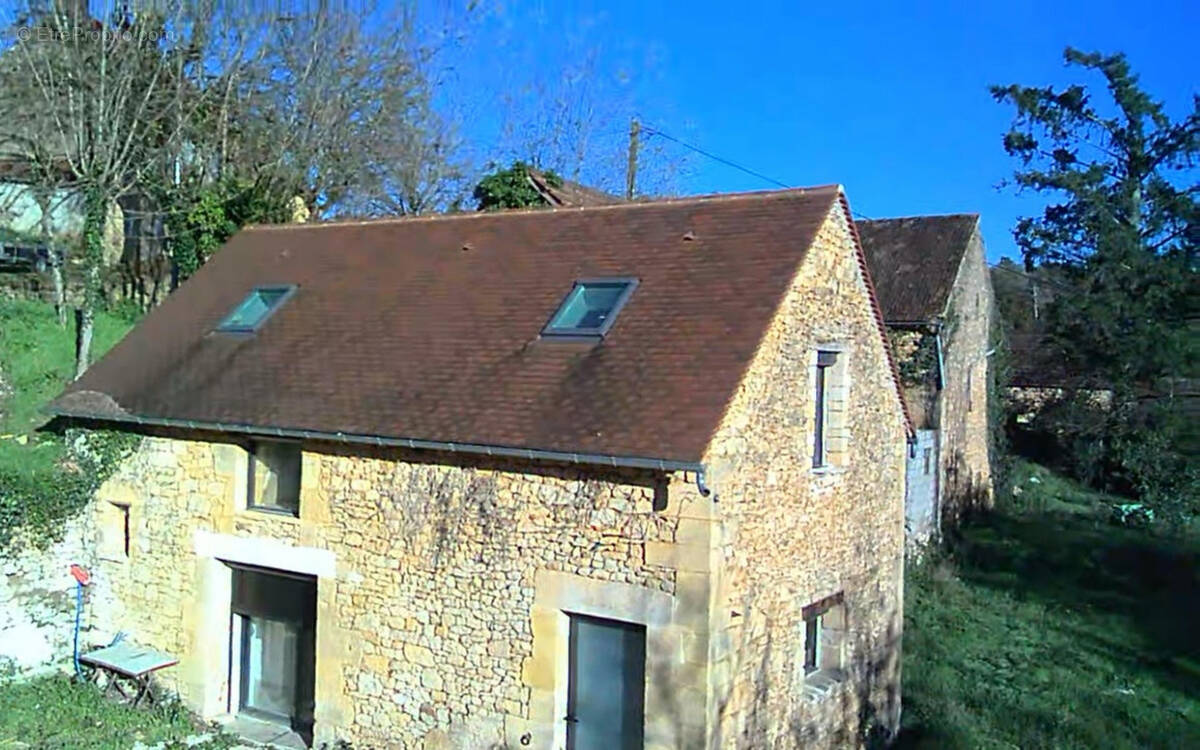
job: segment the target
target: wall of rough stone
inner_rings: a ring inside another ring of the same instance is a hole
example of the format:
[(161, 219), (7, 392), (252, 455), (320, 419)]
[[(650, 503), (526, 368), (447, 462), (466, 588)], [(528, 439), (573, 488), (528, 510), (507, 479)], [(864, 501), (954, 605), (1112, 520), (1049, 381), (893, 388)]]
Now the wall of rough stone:
[[(905, 432), (901, 410), (842, 209), (836, 206), (821, 230), (708, 452), (723, 530), (716, 541), (719, 560), (712, 624), (714, 747), (843, 747), (856, 745), (872, 724), (894, 731), (900, 718), (899, 672), (903, 572)], [(848, 358), (845, 464), (825, 469), (812, 469), (813, 385), (816, 349), (832, 344)], [(847, 622), (840, 674), (804, 676), (802, 607), (842, 591)]]
[[(62, 531), (60, 539), (46, 547), (33, 546), (20, 539), (15, 540), (11, 548), (0, 557), (0, 665), (9, 663), (19, 671), (34, 671), (58, 665), (71, 655), (76, 605), (75, 579), (69, 573), (70, 564), (79, 564), (90, 569), (94, 560), (91, 528), (85, 515), (70, 521)], [(85, 606), (90, 600), (90, 592), (85, 588)], [(84, 630), (85, 642), (91, 634)]]
[[(620, 599), (665, 601), (663, 627), (651, 628), (648, 642), (671, 659), (657, 676), (679, 696), (691, 685), (703, 696), (707, 653), (685, 655), (696, 641), (706, 646), (707, 599), (680, 599), (678, 567), (689, 567), (675, 536), (688, 517), (712, 506), (686, 479), (639, 472), (601, 473), (527, 465), (482, 464), (438, 465), (415, 453), (356, 454), (334, 446), (304, 446), (300, 518), (244, 510), (245, 451), (237, 445), (154, 437), (100, 490), (96, 513), (107, 503), (129, 504), (132, 536), (129, 559), (100, 561), (97, 566), (98, 588), (109, 605), (92, 611), (103, 637), (116, 630), (183, 658), (166, 680), (205, 715), (223, 714), (227, 707), (228, 573), (200, 550), (201, 536), (273, 547), (280, 560), (296, 549), (311, 558), (332, 554), (336, 572), (318, 577), (316, 743), (343, 739), (367, 747), (551, 746), (562, 719), (546, 706), (566, 687), (545, 672), (555, 667), (536, 655), (537, 598), (552, 598), (564, 579), (576, 593), (600, 586)], [(704, 712), (668, 706), (669, 696), (648, 696), (647, 713), (669, 714), (667, 725), (649, 733), (647, 747), (687, 746), (682, 736), (703, 736)]]
[(962, 515), (976, 509), (990, 507), (992, 502), (992, 488), (989, 457), (988, 400), (991, 359), (987, 357), (994, 300), (982, 239), (977, 226), (961, 264), (951, 295), (943, 327), (944, 357), (944, 386), (939, 401), (940, 417), (941, 504), (944, 528), (953, 526)]

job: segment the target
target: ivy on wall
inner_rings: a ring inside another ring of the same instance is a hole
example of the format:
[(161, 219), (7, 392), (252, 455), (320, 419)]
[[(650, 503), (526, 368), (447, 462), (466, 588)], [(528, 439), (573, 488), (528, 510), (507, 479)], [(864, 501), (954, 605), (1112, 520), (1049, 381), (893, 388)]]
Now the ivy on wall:
[(926, 331), (889, 329), (888, 333), (891, 342), (902, 384), (907, 387), (914, 387), (933, 383), (938, 368), (936, 334)]
[(56, 439), (65, 441), (64, 458), (49, 470), (0, 464), (0, 557), (14, 552), (12, 546), (16, 541), (42, 548), (60, 539), (67, 521), (84, 509), (100, 487), (136, 448), (140, 441), (140, 436), (120, 432), (68, 430), (67, 434)]

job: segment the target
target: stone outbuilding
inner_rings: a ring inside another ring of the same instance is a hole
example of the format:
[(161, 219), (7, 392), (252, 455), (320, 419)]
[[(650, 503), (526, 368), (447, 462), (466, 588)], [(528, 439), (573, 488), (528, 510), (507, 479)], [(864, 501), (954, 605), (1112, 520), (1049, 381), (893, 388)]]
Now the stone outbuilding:
[(977, 213), (857, 221), (857, 225), (879, 301), (892, 341), (917, 436), (909, 457), (907, 471), (906, 516), (910, 541), (918, 544), (940, 535), (943, 525), (952, 525), (965, 513), (990, 506), (992, 495), (989, 448), (989, 392), (994, 298)]
[(93, 642), (117, 632), (181, 658), (167, 680), (200, 715), (224, 721), (265, 720), (314, 745), (346, 741), (356, 747), (671, 748), (847, 747), (889, 737), (899, 725), (906, 453), (912, 430), (861, 248), (842, 189), (829, 187), (609, 206), (251, 228), (240, 233), (50, 406), (59, 424), (125, 430), (146, 436), (88, 510), (100, 530), (88, 607)]

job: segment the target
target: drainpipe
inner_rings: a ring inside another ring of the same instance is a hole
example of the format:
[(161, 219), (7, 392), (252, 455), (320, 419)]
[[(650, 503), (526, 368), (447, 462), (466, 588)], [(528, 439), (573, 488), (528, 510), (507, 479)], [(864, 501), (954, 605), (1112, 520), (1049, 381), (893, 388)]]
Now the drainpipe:
[(937, 362), (937, 384), (939, 392), (945, 388), (944, 370), (945, 372), (944, 353), (944, 347), (942, 341), (941, 333), (942, 325), (939, 323), (935, 325), (935, 346)]

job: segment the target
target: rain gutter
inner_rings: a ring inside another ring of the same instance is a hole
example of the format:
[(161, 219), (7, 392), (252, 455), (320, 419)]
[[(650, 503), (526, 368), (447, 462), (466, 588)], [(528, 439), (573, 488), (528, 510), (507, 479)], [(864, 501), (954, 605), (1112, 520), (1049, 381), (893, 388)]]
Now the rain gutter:
[(705, 497), (710, 493), (704, 483), (705, 467), (703, 463), (671, 460), (647, 457), (623, 456), (523, 448), (470, 443), (379, 436), (351, 433), (284, 428), (131, 415), (91, 414), (50, 409), (48, 413), (61, 418), (98, 422), (111, 422), (148, 426), (210, 431), (276, 438), (318, 440), (349, 444), (437, 451), (458, 454), (527, 459), (611, 467), (647, 469), (666, 472), (679, 471), (697, 473), (697, 487)]

